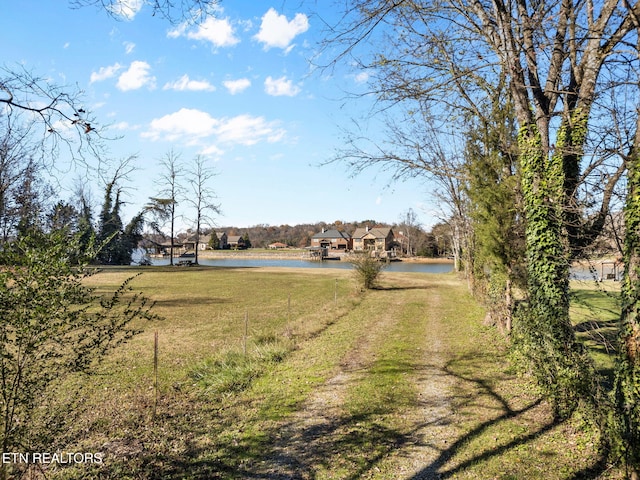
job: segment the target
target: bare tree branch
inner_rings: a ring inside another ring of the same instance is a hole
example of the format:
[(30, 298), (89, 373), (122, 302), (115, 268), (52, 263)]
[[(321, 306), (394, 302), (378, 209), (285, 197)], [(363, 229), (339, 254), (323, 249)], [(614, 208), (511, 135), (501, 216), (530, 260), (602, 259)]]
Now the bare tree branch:
[(219, 0), (69, 0), (69, 3), (72, 8), (79, 8), (92, 6), (105, 11), (108, 15), (117, 20), (129, 20), (145, 7), (149, 7), (152, 16), (157, 16), (173, 24), (185, 22), (190, 23), (196, 23), (205, 18), (208, 14), (212, 12), (219, 3)]
[(55, 161), (60, 157), (60, 147), (64, 146), (66, 151), (76, 164), (80, 163), (86, 167), (92, 163), (89, 158), (100, 160), (106, 151), (102, 129), (93, 115), (83, 103), (83, 92), (77, 88), (56, 85), (47, 79), (36, 76), (20, 65), (13, 69), (0, 67), (0, 116), (8, 118), (20, 119), (30, 133), (29, 141), (39, 145), (40, 156), (44, 165), (51, 169), (65, 171), (65, 167)]

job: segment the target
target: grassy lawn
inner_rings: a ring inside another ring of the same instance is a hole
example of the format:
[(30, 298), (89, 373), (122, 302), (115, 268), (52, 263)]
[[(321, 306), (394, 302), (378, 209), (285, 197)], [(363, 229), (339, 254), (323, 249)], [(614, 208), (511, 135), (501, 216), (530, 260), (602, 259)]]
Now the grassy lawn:
[[(190, 269), (154, 268), (146, 269), (110, 268), (91, 279), (99, 289), (108, 290), (138, 270), (145, 272), (132, 285), (156, 301), (155, 311), (164, 319), (139, 325), (143, 332), (113, 354), (88, 381), (84, 403), (62, 443), (64, 451), (103, 452), (103, 464), (50, 469), (46, 478), (129, 478), (133, 479), (282, 478), (318, 479), (399, 478), (510, 478), (555, 479), (582, 478), (596, 462), (594, 439), (578, 420), (554, 425), (549, 411), (526, 378), (519, 378), (509, 370), (505, 340), (495, 330), (482, 326), (483, 311), (468, 294), (465, 283), (451, 275), (384, 273), (380, 289), (361, 293), (347, 270), (264, 269), (195, 267)], [(159, 339), (158, 393), (154, 387), (153, 348), (155, 331)], [(591, 301), (600, 297), (584, 292), (580, 298)], [(611, 471), (604, 478), (619, 478)]]
[(583, 281), (574, 281), (572, 285), (572, 305), (571, 314), (578, 336), (589, 348), (599, 371), (607, 382), (611, 381), (613, 373), (615, 349), (617, 338), (620, 315), (620, 282), (607, 281), (599, 283)]

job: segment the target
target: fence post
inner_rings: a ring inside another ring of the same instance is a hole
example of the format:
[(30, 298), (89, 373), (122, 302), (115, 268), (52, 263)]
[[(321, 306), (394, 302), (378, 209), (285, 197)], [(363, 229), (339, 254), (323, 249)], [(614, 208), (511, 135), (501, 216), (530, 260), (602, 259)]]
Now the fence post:
[(249, 320), (248, 311), (248, 307), (245, 311), (245, 319), (244, 332), (244, 336), (243, 347), (244, 355), (246, 358), (247, 352), (247, 347), (248, 327)]
[(159, 344), (158, 337), (158, 331), (155, 331), (154, 336), (154, 358), (153, 363), (154, 361), (154, 391), (155, 399), (154, 397), (153, 417), (155, 420), (156, 415), (158, 400), (158, 342)]

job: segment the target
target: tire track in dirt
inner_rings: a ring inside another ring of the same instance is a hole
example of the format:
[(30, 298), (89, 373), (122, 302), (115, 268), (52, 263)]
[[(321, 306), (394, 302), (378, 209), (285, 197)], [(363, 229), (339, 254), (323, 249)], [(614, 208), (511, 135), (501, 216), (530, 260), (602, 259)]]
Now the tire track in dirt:
[[(327, 461), (327, 457), (334, 449), (334, 434), (342, 425), (343, 410), (342, 405), (349, 389), (365, 374), (364, 368), (374, 359), (375, 351), (371, 347), (377, 343), (393, 322), (393, 316), (386, 310), (384, 316), (370, 315), (366, 323), (360, 326), (358, 336), (353, 345), (341, 359), (338, 371), (328, 380), (317, 388), (307, 401), (288, 420), (281, 428), (273, 446), (273, 456), (265, 461), (266, 476), (260, 478), (279, 479), (315, 479), (315, 467)], [(348, 316), (340, 320), (348, 323)]]
[(435, 466), (430, 468), (451, 439), (454, 433), (449, 421), (451, 415), (449, 393), (453, 380), (444, 372), (447, 356), (440, 329), (437, 324), (439, 306), (442, 301), (437, 288), (404, 290), (400, 289), (384, 292), (390, 299), (382, 312), (379, 308), (359, 329), (352, 348), (341, 359), (339, 369), (331, 378), (317, 388), (304, 404), (281, 426), (273, 444), (272, 455), (261, 464), (259, 478), (278, 479), (314, 479), (318, 469), (331, 469), (331, 458), (340, 452), (340, 429), (345, 426), (345, 416), (342, 406), (350, 390), (367, 372), (367, 367), (375, 361), (377, 348), (382, 345), (388, 332), (393, 331), (401, 311), (407, 303), (419, 301), (425, 305), (422, 321), (424, 326), (423, 341), (416, 369), (409, 375), (420, 395), (416, 404), (402, 413), (404, 427), (410, 432), (395, 449), (368, 470), (362, 478), (388, 478), (388, 472), (395, 472), (393, 478), (439, 479)]
[(445, 369), (449, 355), (440, 323), (442, 296), (434, 289), (425, 302), (428, 306), (424, 313), (425, 317), (422, 364), (414, 373), (413, 381), (419, 392), (418, 403), (404, 414), (404, 419), (411, 427), (411, 434), (404, 444), (379, 466), (380, 471), (395, 471), (394, 478), (405, 478), (413, 480), (440, 480), (438, 460), (443, 452), (456, 440), (457, 434), (453, 421), (453, 412), (451, 408), (452, 392), (455, 380)]

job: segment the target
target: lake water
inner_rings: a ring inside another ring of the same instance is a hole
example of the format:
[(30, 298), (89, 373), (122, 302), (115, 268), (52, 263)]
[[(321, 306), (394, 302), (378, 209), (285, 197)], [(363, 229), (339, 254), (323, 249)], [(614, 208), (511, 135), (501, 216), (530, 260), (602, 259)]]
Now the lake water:
[[(289, 259), (262, 259), (240, 258), (226, 258), (222, 259), (216, 258), (204, 258), (199, 260), (200, 265), (236, 268), (269, 267), (306, 268), (335, 268), (348, 269), (352, 268), (351, 264), (337, 260), (332, 260), (320, 262), (316, 261)], [(384, 271), (397, 272), (440, 273), (447, 273), (453, 270), (453, 263), (424, 263), (402, 262), (391, 262)], [(152, 259), (153, 265), (169, 265), (169, 259)]]

